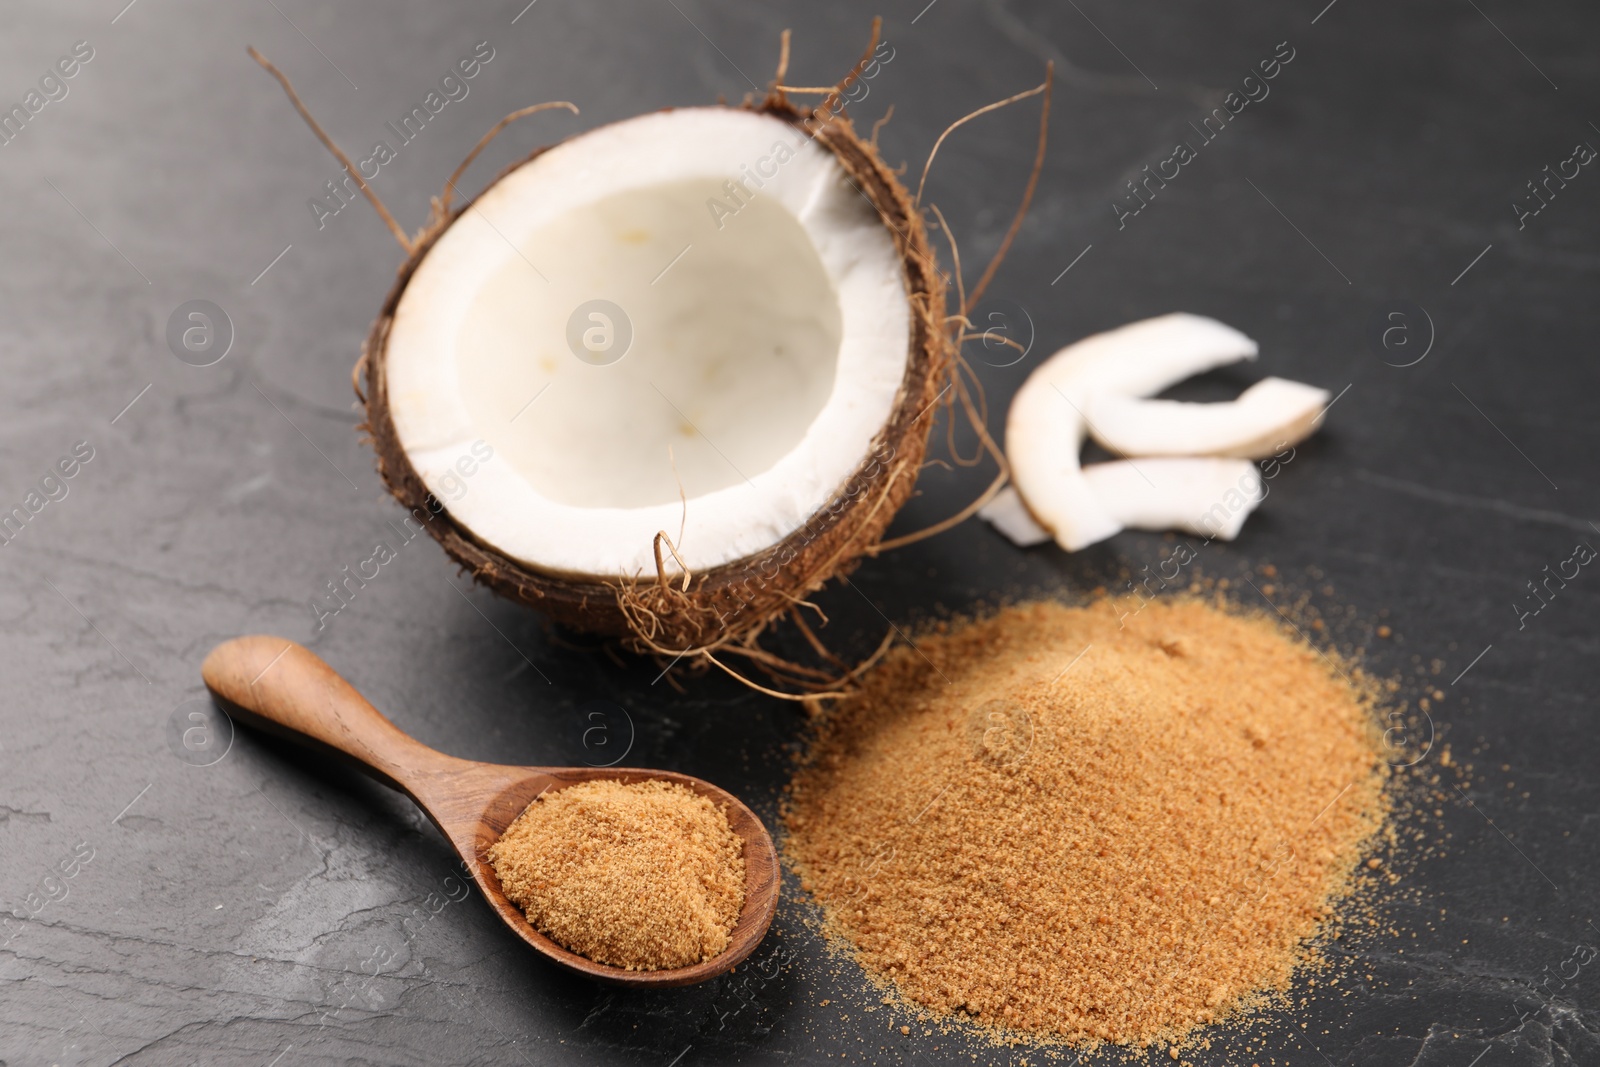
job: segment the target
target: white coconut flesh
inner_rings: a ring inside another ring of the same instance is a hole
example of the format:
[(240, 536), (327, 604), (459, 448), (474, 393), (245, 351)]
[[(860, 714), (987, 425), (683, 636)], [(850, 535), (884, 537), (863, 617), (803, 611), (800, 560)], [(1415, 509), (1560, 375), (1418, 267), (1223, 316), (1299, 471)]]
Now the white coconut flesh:
[[(1256, 342), (1214, 319), (1173, 313), (1096, 335), (1065, 347), (1035, 370), (1014, 399), (1008, 419), (1006, 450), (1015, 481), (980, 513), (1004, 534), (1024, 547), (1052, 538), (1072, 552), (1127, 528), (1186, 531), (1231, 541), (1264, 495), (1259, 474), (1249, 460), (1270, 455), (1305, 438), (1320, 425), (1330, 395), (1325, 390), (1272, 377), (1256, 384), (1232, 402), (1204, 404), (1144, 399), (1193, 375), (1257, 355)], [(1079, 453), (1089, 433), (1112, 452), (1143, 458), (1080, 466)]]
[(1083, 474), (1079, 457), (1088, 429), (1087, 412), (1101, 394), (1150, 396), (1200, 372), (1255, 356), (1259, 347), (1249, 337), (1215, 320), (1177, 312), (1128, 325), (1069, 344), (1035, 369), (1013, 399), (1007, 422), (1006, 452), (1016, 487), (1032, 516), (1066, 549), (1073, 552), (1111, 536), (1123, 528), (1112, 508), (1103, 504)]
[(1205, 403), (1142, 399), (1116, 394), (1102, 394), (1095, 399), (1087, 414), (1092, 436), (1107, 449), (1128, 456), (1229, 456), (1250, 459), (1263, 459), (1303, 440), (1318, 427), (1331, 397), (1328, 390), (1271, 376), (1246, 388), (1234, 401)]
[[(1086, 490), (1110, 519), (1115, 529), (1176, 530), (1225, 541), (1236, 538), (1246, 519), (1265, 496), (1260, 474), (1253, 463), (1245, 459), (1210, 457), (1159, 457), (1090, 464), (1081, 468)], [(1006, 486), (979, 514), (1019, 547), (1030, 547), (1053, 540), (1052, 533), (1036, 521), (1014, 486)]]
[(418, 266), (399, 302), (386, 345), (388, 404), (399, 443), (426, 486), (476, 538), (541, 571), (599, 576), (654, 574), (654, 537), (666, 530), (684, 564), (695, 573), (759, 553), (793, 533), (837, 496), (893, 413), (910, 354), (912, 320), (901, 261), (885, 224), (829, 152), (780, 119), (724, 107), (658, 112), (597, 129), (552, 148), (496, 183), (442, 235)]
[(1264, 497), (1259, 471), (1246, 459), (1206, 457), (1156, 457), (1091, 464), (1082, 469), (1092, 491), (1123, 528), (1150, 530), (1178, 530), (1220, 540), (1234, 540), (1248, 515)]

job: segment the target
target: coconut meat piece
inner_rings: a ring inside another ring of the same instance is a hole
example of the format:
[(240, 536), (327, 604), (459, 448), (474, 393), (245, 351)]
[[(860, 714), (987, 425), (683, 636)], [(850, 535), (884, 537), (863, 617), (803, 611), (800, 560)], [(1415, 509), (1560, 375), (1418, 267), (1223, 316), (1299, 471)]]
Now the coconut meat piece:
[(1052, 534), (1034, 519), (1014, 486), (1007, 485), (996, 493), (994, 497), (979, 510), (979, 516), (993, 525), (1000, 532), (1019, 547), (1030, 547), (1053, 540)]
[(659, 112), (592, 130), (544, 152), (498, 181), (451, 225), (420, 263), (399, 301), (387, 341), (387, 397), (398, 441), (426, 486), (476, 538), (539, 571), (608, 577), (654, 573), (653, 540), (666, 530), (685, 566), (697, 572), (752, 555), (783, 541), (840, 491), (893, 413), (911, 353), (912, 319), (899, 252), (876, 211), (849, 182), (834, 155), (779, 118), (718, 106)]
[[(1155, 531), (1180, 530), (1219, 540), (1234, 540), (1245, 520), (1266, 495), (1256, 465), (1244, 459), (1203, 457), (1159, 457), (1091, 464), (1081, 467), (1083, 479), (1099, 507), (1121, 527)], [(1051, 533), (1036, 521), (1014, 486), (1005, 486), (978, 514), (1019, 547), (1030, 547), (1053, 540)]]
[(1029, 378), (1042, 377), (1066, 391), (1087, 395), (1111, 393), (1148, 397), (1195, 375), (1243, 360), (1254, 360), (1259, 352), (1258, 343), (1241, 332), (1212, 318), (1179, 312), (1142, 320), (1084, 338), (1060, 350), (1033, 372)]
[(1079, 458), (1086, 432), (1083, 417), (1069, 395), (1045, 380), (1043, 388), (1033, 388), (1036, 379), (1031, 377), (1013, 399), (1007, 423), (1006, 454), (1015, 488), (1028, 505), (1028, 514), (1070, 552), (1109, 538), (1122, 527), (1101, 504), (1082, 475)]
[(1082, 472), (1097, 500), (1124, 528), (1158, 531), (1178, 530), (1221, 540), (1233, 540), (1246, 519), (1265, 496), (1259, 472), (1249, 459), (1202, 457), (1159, 457), (1085, 465)]
[(1123, 527), (1112, 510), (1102, 503), (1081, 469), (1079, 457), (1096, 397), (1110, 394), (1150, 396), (1193, 375), (1257, 355), (1258, 345), (1247, 336), (1215, 320), (1184, 313), (1174, 313), (1123, 326), (1067, 345), (1033, 371), (1013, 399), (1007, 422), (1006, 452), (1014, 483), (1032, 518), (1069, 551), (1075, 551), (1111, 536)]
[(1265, 458), (1305, 439), (1319, 427), (1331, 395), (1327, 390), (1271, 376), (1248, 387), (1232, 402), (1202, 403), (1141, 399), (1116, 393), (1102, 393), (1094, 398), (1086, 414), (1092, 435), (1103, 447), (1125, 456), (1225, 456), (1252, 459)]

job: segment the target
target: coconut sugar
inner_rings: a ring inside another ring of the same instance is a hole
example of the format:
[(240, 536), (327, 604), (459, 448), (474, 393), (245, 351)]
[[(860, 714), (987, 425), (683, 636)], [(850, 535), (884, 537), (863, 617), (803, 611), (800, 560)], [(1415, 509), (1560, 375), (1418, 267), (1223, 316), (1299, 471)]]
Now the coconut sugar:
[(633, 970), (678, 968), (709, 960), (725, 950), (745, 899), (745, 869), (742, 844), (719, 807), (680, 784), (654, 780), (631, 783), (595, 779), (546, 793), (529, 805), (487, 852), (508, 899), (524, 910), (531, 925), (561, 945), (597, 962)]
[(891, 655), (864, 680), (863, 690), (822, 717), (810, 756), (794, 781), (787, 809), (786, 853), (825, 916), (870, 974), (922, 1009), (1078, 1043), (1171, 1041), (1264, 993), (1283, 989), (1386, 818), (1385, 772), (1370, 701), (1342, 667), (1269, 621), (1196, 599), (1153, 602), (1131, 614), (1108, 600), (1077, 608), (1044, 602), (1012, 608), (984, 621), (942, 628)]

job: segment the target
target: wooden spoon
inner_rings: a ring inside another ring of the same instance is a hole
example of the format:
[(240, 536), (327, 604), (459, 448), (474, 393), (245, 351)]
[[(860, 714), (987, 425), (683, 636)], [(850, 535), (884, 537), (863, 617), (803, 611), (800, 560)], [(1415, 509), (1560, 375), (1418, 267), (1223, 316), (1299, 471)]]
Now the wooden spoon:
[[(316, 750), (333, 754), (414, 800), (456, 849), (483, 894), (500, 918), (528, 944), (563, 966), (602, 981), (633, 986), (666, 987), (694, 984), (727, 972), (750, 955), (766, 932), (775, 913), (779, 884), (775, 847), (761, 820), (734, 796), (701, 779), (673, 772), (617, 768), (518, 767), (461, 760), (426, 747), (397, 728), (312, 651), (284, 638), (258, 635), (237, 638), (220, 644), (206, 658), (200, 671), (209, 690), (238, 721)], [(747, 895), (727, 948), (716, 957), (687, 967), (647, 971), (600, 964), (565, 948), (537, 931), (507, 898), (485, 854), (512, 821), (542, 792), (597, 778), (633, 782), (655, 779), (679, 783), (723, 808), (733, 831), (743, 840)]]

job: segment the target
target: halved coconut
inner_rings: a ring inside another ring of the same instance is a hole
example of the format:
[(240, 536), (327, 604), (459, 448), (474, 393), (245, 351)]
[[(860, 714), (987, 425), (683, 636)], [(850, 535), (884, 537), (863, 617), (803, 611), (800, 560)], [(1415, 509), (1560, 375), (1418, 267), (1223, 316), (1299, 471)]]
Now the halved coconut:
[(403, 505), (438, 517), (424, 523), (452, 557), (497, 590), (584, 630), (632, 637), (635, 647), (677, 653), (756, 630), (874, 546), (910, 491), (924, 452), (930, 414), (954, 354), (943, 324), (945, 293), (918, 214), (898, 181), (842, 116), (799, 112), (777, 97), (756, 108), (705, 107), (656, 112), (581, 134), (508, 170), (476, 202), (443, 218), (419, 239), (364, 348), (368, 424), (386, 483)]

